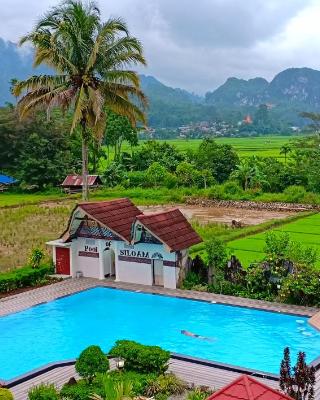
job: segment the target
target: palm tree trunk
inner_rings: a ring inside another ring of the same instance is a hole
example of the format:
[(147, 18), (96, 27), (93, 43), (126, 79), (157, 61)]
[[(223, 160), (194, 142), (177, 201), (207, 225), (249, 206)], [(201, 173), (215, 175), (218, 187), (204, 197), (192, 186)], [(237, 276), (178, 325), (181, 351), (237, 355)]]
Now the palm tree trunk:
[(83, 134), (82, 141), (82, 176), (83, 180), (82, 193), (82, 200), (84, 201), (88, 201), (89, 199), (88, 184), (88, 144), (87, 139), (85, 134)]

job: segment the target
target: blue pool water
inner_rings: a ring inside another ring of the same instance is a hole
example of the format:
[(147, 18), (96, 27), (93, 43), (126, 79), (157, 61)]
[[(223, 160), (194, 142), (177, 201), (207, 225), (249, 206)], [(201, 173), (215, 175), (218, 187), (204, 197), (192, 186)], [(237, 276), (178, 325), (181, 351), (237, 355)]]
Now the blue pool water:
[[(131, 339), (147, 344), (158, 345), (173, 352), (278, 374), (283, 347), (289, 346), (295, 354), (299, 350), (306, 351), (309, 363), (320, 354), (320, 334), (306, 324), (308, 319), (289, 315), (168, 297), (103, 288), (96, 288), (31, 308), (21, 312), (0, 318), (0, 379), (9, 379), (53, 361), (75, 358), (87, 345), (98, 344), (107, 352), (117, 339)], [(206, 341), (182, 335), (180, 330), (187, 330), (214, 340)]]

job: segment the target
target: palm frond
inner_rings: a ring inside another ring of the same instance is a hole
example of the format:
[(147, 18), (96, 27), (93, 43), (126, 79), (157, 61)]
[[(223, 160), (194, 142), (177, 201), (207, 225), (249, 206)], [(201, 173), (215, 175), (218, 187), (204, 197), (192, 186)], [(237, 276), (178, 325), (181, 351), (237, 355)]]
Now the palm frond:
[(13, 90), (13, 94), (16, 96), (20, 96), (23, 91), (32, 91), (37, 89), (44, 88), (50, 91), (56, 87), (67, 83), (67, 76), (63, 75), (35, 75), (23, 81), (19, 81), (14, 85)]
[(78, 93), (78, 97), (77, 97), (73, 114), (73, 118), (71, 128), (71, 132), (73, 132), (76, 127), (85, 117), (85, 112), (88, 104), (87, 103), (87, 96), (85, 92), (85, 89), (82, 85)]

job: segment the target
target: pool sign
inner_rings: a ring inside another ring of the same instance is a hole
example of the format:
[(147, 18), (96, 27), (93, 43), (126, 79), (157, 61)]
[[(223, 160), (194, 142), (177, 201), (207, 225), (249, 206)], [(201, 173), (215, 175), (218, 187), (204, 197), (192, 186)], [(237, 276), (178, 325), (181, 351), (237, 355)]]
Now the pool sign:
[(85, 245), (84, 247), (84, 251), (80, 251), (79, 250), (78, 255), (84, 257), (99, 258), (98, 248), (97, 246), (93, 246)]

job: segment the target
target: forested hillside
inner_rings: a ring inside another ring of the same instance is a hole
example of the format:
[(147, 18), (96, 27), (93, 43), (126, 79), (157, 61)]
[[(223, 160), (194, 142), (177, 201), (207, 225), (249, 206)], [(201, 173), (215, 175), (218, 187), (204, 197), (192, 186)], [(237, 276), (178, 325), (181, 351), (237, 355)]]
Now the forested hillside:
[[(262, 77), (247, 80), (231, 77), (224, 84), (202, 97), (182, 89), (167, 86), (152, 76), (141, 75), (142, 88), (149, 99), (148, 121), (150, 126), (156, 128), (175, 128), (192, 123), (196, 124), (205, 121), (210, 124), (216, 121), (224, 121), (235, 125), (247, 114), (254, 116), (261, 104), (267, 104), (271, 121), (269, 128), (275, 129), (275, 133), (293, 125), (301, 126), (306, 122), (298, 115), (302, 111), (318, 111), (320, 104), (320, 71), (304, 68), (293, 68), (280, 72), (270, 83)], [(1, 59), (0, 72), (0, 106), (15, 100), (10, 91), (12, 79), (23, 79), (39, 71), (44, 72), (43, 67), (37, 71), (32, 68), (32, 51), (27, 49), (20, 50), (15, 43), (7, 42), (0, 38), (0, 55)]]

